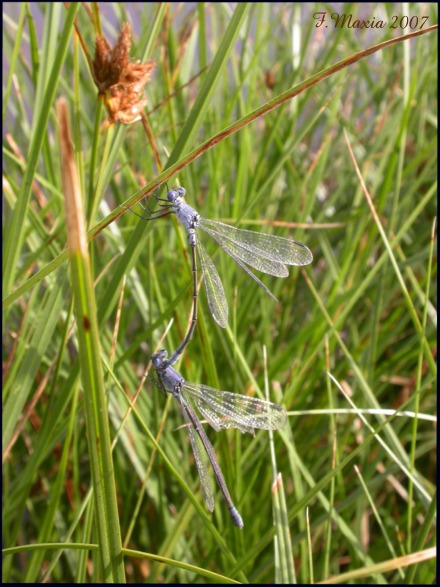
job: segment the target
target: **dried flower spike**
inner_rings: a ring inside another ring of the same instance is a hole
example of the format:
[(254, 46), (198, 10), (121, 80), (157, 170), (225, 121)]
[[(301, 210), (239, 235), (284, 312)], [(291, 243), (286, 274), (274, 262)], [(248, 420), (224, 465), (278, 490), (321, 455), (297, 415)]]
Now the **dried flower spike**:
[(147, 103), (146, 99), (141, 99), (141, 95), (145, 85), (150, 78), (155, 65), (155, 61), (149, 61), (145, 63), (129, 61), (130, 41), (130, 30), (129, 23), (125, 23), (115, 45), (112, 49), (104, 36), (96, 35), (95, 57), (92, 63), (93, 67), (93, 76), (99, 92), (104, 98), (104, 103), (108, 112), (110, 123), (117, 121), (126, 124), (139, 120), (143, 109)]

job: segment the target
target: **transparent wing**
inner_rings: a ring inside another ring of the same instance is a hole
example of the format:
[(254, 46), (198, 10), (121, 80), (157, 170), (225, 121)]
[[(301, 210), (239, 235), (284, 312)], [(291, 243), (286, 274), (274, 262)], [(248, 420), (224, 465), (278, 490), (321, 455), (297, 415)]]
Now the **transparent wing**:
[(209, 511), (213, 513), (214, 507), (214, 499), (211, 479), (209, 475), (207, 464), (208, 459), (202, 443), (198, 435), (195, 431), (194, 427), (188, 414), (188, 403), (181, 395), (179, 398), (184, 418), (186, 423), (193, 452), (200, 480), (202, 493)]
[(254, 434), (254, 429), (273, 430), (283, 428), (287, 420), (286, 412), (278, 405), (261, 399), (225, 391), (221, 391), (206, 385), (184, 382), (182, 387), (187, 395), (193, 399), (197, 408), (215, 430), (234, 427), (243, 432)]
[(209, 309), (214, 319), (222, 328), (226, 328), (228, 321), (228, 307), (222, 283), (214, 264), (212, 260), (207, 253), (200, 241), (198, 239), (197, 247), (203, 273)]
[(201, 228), (214, 239), (226, 253), (230, 255), (239, 266), (261, 287), (265, 290), (268, 295), (278, 302), (277, 298), (273, 295), (271, 291), (262, 283), (260, 279), (253, 274), (243, 262), (235, 253), (230, 246), (226, 240), (221, 240), (215, 232), (210, 230), (205, 227)]
[(198, 225), (202, 228), (207, 228), (215, 231), (224, 237), (246, 249), (253, 251), (257, 250), (261, 256), (267, 259), (284, 264), (300, 266), (311, 264), (313, 256), (310, 250), (302, 243), (286, 238), (273, 235), (267, 235), (259, 232), (236, 228), (226, 224), (216, 221), (209, 220), (205, 218), (200, 218)]
[(215, 235), (223, 248), (226, 240), (226, 246), (241, 260), (248, 265), (264, 273), (278, 277), (284, 277), (288, 276), (288, 268), (282, 263), (265, 257), (259, 249), (248, 246), (244, 246), (240, 243), (233, 240), (214, 229), (208, 228), (199, 223), (200, 228), (214, 238)]

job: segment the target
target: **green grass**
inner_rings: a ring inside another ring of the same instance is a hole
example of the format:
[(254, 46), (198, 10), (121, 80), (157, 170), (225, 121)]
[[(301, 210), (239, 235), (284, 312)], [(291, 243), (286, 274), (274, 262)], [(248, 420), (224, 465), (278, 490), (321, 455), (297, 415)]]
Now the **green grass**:
[[(122, 570), (127, 582), (311, 582), (432, 583), (435, 577), (436, 419), (436, 328), (437, 30), (402, 40), (412, 29), (317, 29), (313, 16), (324, 5), (274, 4), (93, 4), (90, 16), (82, 5), (8, 3), (4, 9), (5, 98), (3, 108), (3, 326), (3, 581), (118, 581)], [(287, 279), (261, 278), (281, 302), (276, 304), (226, 255), (201, 236), (221, 275), (229, 305), (229, 327), (222, 331), (210, 317), (202, 284), (196, 334), (177, 368), (186, 379), (222, 389), (265, 397), (284, 405), (289, 414), (288, 426), (272, 435), (259, 431), (254, 438), (231, 430), (219, 433), (206, 429), (214, 445), (232, 497), (245, 522), (241, 532), (232, 525), (218, 490), (212, 516), (205, 507), (183, 419), (175, 402), (160, 395), (143, 373), (155, 348), (175, 349), (186, 332), (191, 314), (191, 270), (185, 235), (173, 217), (146, 223), (124, 209), (164, 182), (186, 186), (188, 202), (206, 217), (304, 242), (313, 251), (314, 262), (304, 269), (292, 268)], [(107, 116), (73, 26), (74, 19), (93, 60), (95, 31), (101, 27), (112, 46), (124, 21), (134, 22), (130, 59), (156, 59), (156, 70), (146, 88), (149, 133), (143, 124), (101, 126)], [(56, 100), (61, 95), (68, 101), (76, 162), (87, 218), (90, 260), (74, 265), (66, 250), (71, 223), (66, 222)], [(345, 5), (345, 12), (391, 21), (393, 14), (423, 17), (420, 4), (395, 4)], [(93, 348), (76, 316), (92, 312)], [(437, 23), (437, 6), (423, 7), (429, 19), (423, 30)], [(104, 445), (89, 443), (97, 429)], [(104, 528), (115, 530), (107, 545)]]

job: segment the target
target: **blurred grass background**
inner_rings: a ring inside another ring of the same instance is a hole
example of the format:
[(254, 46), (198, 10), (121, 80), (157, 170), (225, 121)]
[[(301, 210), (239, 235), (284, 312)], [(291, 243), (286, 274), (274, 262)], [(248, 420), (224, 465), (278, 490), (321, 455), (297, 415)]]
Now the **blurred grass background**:
[[(201, 236), (221, 275), (230, 309), (229, 328), (223, 331), (213, 322), (201, 290), (197, 331), (178, 368), (185, 379), (240, 393), (263, 394), (265, 375), (270, 396), (289, 411), (289, 426), (274, 435), (272, 459), (268, 434), (259, 431), (253, 439), (235, 431), (209, 432), (231, 493), (245, 523), (242, 533), (233, 526), (219, 494), (213, 516), (206, 512), (188, 440), (178, 406), (160, 396), (147, 379), (136, 399), (136, 410), (125, 414), (141, 383), (150, 356), (159, 344), (172, 352), (183, 338), (191, 315), (191, 275), (186, 237), (171, 217), (147, 224), (127, 211), (94, 238), (90, 245), (105, 385), (113, 444), (113, 462), (121, 537), (124, 548), (126, 582), (194, 582), (233, 580), (256, 583), (325, 581), (331, 575), (344, 582), (432, 583), (435, 573), (434, 559), (415, 565), (413, 555), (435, 545), (437, 252), (432, 234), (436, 210), (437, 144), (437, 31), (386, 48), (338, 72), (215, 145), (167, 182), (186, 187), (188, 202), (206, 217), (302, 241), (313, 251), (314, 262), (303, 271), (292, 267), (288, 279), (262, 278), (281, 302), (277, 305), (223, 252)], [(100, 578), (94, 517), (83, 395), (67, 262), (59, 257), (67, 242), (54, 102), (60, 94), (68, 99), (78, 167), (90, 229), (190, 150), (285, 91), (340, 60), (412, 29), (318, 29), (313, 14), (324, 9), (320, 4), (132, 4), (115, 3), (65, 8), (63, 4), (4, 4), (3, 207), (3, 548), (24, 547), (4, 558), (3, 581), (92, 581)], [(77, 26), (92, 59), (99, 25), (113, 47), (124, 21), (132, 24), (131, 60), (155, 59), (157, 65), (144, 93), (148, 100), (145, 123), (102, 125), (107, 116), (72, 25), (76, 10)], [(437, 22), (436, 4), (336, 4), (333, 10), (391, 22), (392, 15), (429, 16), (426, 27)], [(384, 231), (381, 236), (350, 158), (344, 128)], [(364, 415), (382, 439), (382, 445), (326, 373), (330, 372), (359, 410), (378, 410), (377, 415)], [(69, 543), (63, 551), (58, 545), (39, 551), (32, 544)], [(275, 471), (281, 472), (283, 485), (271, 492)], [(390, 416), (389, 409), (404, 411), (400, 417)], [(155, 437), (164, 454), (158, 452), (150, 437)], [(171, 317), (174, 323), (161, 343)], [(161, 565), (149, 555), (164, 557)]]

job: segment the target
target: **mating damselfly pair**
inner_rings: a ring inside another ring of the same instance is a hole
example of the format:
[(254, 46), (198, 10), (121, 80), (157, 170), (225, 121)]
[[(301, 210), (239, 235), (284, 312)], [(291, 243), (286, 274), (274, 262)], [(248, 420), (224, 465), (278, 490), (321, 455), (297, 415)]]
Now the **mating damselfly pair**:
[(231, 498), (213, 448), (193, 407), (192, 402), (215, 430), (232, 427), (254, 434), (255, 429), (275, 430), (284, 427), (287, 417), (285, 411), (278, 405), (268, 401), (212, 388), (208, 386), (186, 382), (173, 367), (192, 338), (197, 320), (197, 276), (196, 247), (200, 259), (209, 309), (215, 321), (225, 329), (228, 323), (228, 306), (221, 280), (212, 260), (197, 237), (196, 230), (200, 229), (210, 236), (246, 273), (276, 301), (275, 295), (251, 272), (250, 267), (273, 276), (285, 277), (289, 274), (286, 265), (302, 266), (311, 263), (313, 255), (304, 244), (282, 237), (236, 228), (220, 222), (205, 219), (185, 201), (186, 190), (182, 186), (168, 191), (166, 199), (155, 196), (160, 210), (151, 212), (147, 202), (147, 209), (150, 215), (146, 220), (152, 220), (174, 213), (187, 232), (192, 259), (193, 287), (193, 303), (191, 325), (183, 341), (167, 360), (167, 351), (163, 350), (151, 356), (157, 377), (156, 384), (163, 394), (169, 393), (179, 402), (187, 427), (205, 501), (210, 512), (215, 508), (211, 481), (208, 473), (206, 455), (210, 462), (217, 482), (227, 505), (233, 523), (239, 528), (243, 528), (243, 521)]

